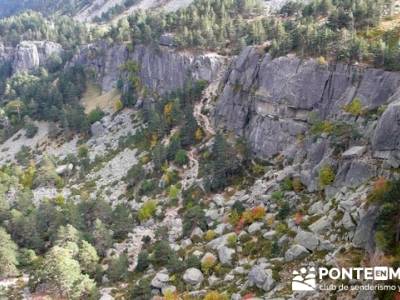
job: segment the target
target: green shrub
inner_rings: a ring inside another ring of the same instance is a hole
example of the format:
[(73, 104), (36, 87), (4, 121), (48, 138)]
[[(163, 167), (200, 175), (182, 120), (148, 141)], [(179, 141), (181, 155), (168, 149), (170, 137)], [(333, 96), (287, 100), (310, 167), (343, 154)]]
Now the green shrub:
[(140, 194), (145, 195), (149, 194), (151, 192), (156, 188), (156, 184), (154, 180), (144, 180), (141, 185), (140, 190)]
[(98, 107), (95, 108), (95, 109), (91, 111), (88, 115), (88, 121), (91, 125), (92, 124), (96, 122), (101, 120), (105, 115), (104, 111), (102, 110)]
[(125, 279), (128, 273), (129, 262), (126, 254), (121, 254), (121, 255), (113, 259), (109, 265), (109, 267), (107, 271), (108, 278), (109, 278), (111, 282), (116, 282)]
[(174, 185), (172, 185), (169, 187), (168, 196), (170, 200), (174, 200), (178, 199), (179, 193), (180, 192), (179, 188)]
[(288, 202), (286, 201), (285, 201), (280, 208), (277, 215), (277, 219), (280, 220), (284, 220), (288, 215), (289, 217), (290, 211), (290, 206)]
[(143, 250), (139, 253), (136, 268), (135, 270), (139, 272), (143, 272), (144, 271), (148, 268), (150, 264), (149, 259), (149, 255), (147, 251), (145, 250)]
[(217, 235), (215, 231), (213, 230), (209, 230), (204, 234), (204, 238), (206, 241), (210, 241), (214, 239)]
[(200, 269), (201, 267), (201, 262), (199, 258), (197, 256), (193, 255), (189, 255), (186, 260), (185, 262), (186, 264), (186, 268), (195, 268)]
[(85, 145), (81, 145), (78, 150), (78, 157), (82, 159), (88, 157), (89, 150), (87, 146)]
[(183, 218), (183, 232), (185, 236), (191, 233), (195, 227), (200, 227), (203, 231), (207, 230), (207, 222), (204, 211), (203, 210), (200, 206), (195, 206), (189, 209), (188, 209)]
[(152, 295), (151, 282), (149, 278), (146, 278), (142, 279), (137, 283), (133, 286), (129, 294), (129, 299), (135, 299), (140, 300), (151, 299)]
[(321, 187), (323, 188), (329, 185), (334, 182), (335, 178), (335, 174), (334, 171), (331, 166), (327, 165), (326, 165), (322, 167), (319, 172), (319, 182)]
[(28, 123), (27, 125), (26, 123), (25, 130), (25, 136), (28, 138), (32, 138), (36, 135), (38, 131), (38, 127), (34, 124), (32, 123)]
[(362, 102), (360, 98), (356, 98), (348, 104), (344, 106), (344, 111), (354, 116), (360, 116), (363, 112), (363, 107)]
[(293, 188), (292, 179), (290, 177), (286, 177), (283, 181), (280, 186), (283, 191), (289, 191), (293, 190)]
[(177, 151), (175, 155), (174, 161), (177, 165), (181, 166), (186, 165), (189, 161), (186, 150), (181, 149)]
[(285, 194), (281, 191), (276, 191), (271, 194), (271, 198), (276, 201), (279, 202), (283, 199), (284, 195)]
[(138, 215), (139, 220), (142, 222), (147, 220), (153, 217), (155, 214), (157, 206), (157, 204), (154, 200), (150, 200), (146, 202), (145, 202), (139, 210)]
[(234, 248), (235, 247), (236, 247), (237, 240), (237, 236), (236, 234), (232, 234), (230, 235), (229, 235), (227, 239), (227, 243), (228, 247)]

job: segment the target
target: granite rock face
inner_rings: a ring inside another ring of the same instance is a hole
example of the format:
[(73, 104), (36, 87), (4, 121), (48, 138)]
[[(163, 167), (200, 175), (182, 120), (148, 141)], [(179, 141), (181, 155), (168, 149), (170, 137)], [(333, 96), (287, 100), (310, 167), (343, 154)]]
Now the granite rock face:
[(181, 88), (189, 81), (203, 80), (210, 81), (214, 80), (219, 71), (223, 65), (224, 58), (214, 54), (195, 55), (184, 52), (178, 52), (166, 47), (155, 47), (136, 45), (133, 50), (129, 50), (127, 46), (123, 44), (115, 45), (110, 47), (107, 43), (94, 44), (88, 45), (81, 48), (72, 60), (71, 64), (80, 64), (93, 71), (104, 92), (108, 91), (115, 87), (121, 74), (121, 67), (126, 61), (131, 60), (137, 62), (139, 66), (139, 77), (142, 84), (152, 91), (161, 94)]
[(34, 70), (41, 66), (45, 66), (49, 58), (53, 55), (59, 55), (63, 52), (62, 47), (60, 44), (48, 41), (23, 41), (17, 45), (13, 52), (14, 55), (11, 57), (12, 61), (12, 65), (13, 73), (33, 71)]
[(372, 140), (372, 146), (375, 151), (400, 151), (400, 134), (399, 136), (400, 128), (400, 101), (396, 101), (389, 105), (383, 114), (379, 121)]
[[(400, 81), (400, 74), (371, 68), (364, 68), (339, 64), (322, 64), (314, 59), (303, 60), (293, 56), (287, 56), (274, 59), (269, 55), (254, 47), (248, 47), (233, 61), (223, 83), (221, 93), (214, 112), (214, 119), (217, 126), (228, 130), (247, 138), (254, 153), (263, 158), (269, 158), (288, 149), (300, 135), (309, 129), (308, 119), (311, 111), (322, 119), (336, 119), (338, 115), (343, 115), (343, 106), (351, 102), (356, 98), (360, 99), (364, 108), (373, 109), (391, 101), (398, 92)], [(386, 130), (390, 121), (381, 120), (373, 138), (377, 148), (392, 149), (394, 141), (387, 141), (380, 146), (380, 140), (386, 138), (382, 135), (397, 129)], [(398, 107), (393, 104), (383, 116), (396, 118)]]

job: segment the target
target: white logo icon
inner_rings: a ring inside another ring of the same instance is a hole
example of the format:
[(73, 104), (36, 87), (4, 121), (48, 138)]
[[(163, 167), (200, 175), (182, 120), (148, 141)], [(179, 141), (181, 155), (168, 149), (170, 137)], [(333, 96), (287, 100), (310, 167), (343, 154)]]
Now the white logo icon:
[(316, 272), (315, 268), (312, 267), (307, 270), (308, 269), (304, 267), (300, 269), (300, 272), (296, 270), (292, 273), (293, 277), (292, 282), (292, 290), (295, 291), (314, 291), (316, 288)]

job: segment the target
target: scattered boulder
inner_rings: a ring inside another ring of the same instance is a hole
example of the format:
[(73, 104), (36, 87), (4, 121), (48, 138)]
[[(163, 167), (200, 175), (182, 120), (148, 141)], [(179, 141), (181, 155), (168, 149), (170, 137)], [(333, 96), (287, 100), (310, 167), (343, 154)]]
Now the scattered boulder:
[(167, 271), (159, 271), (154, 277), (151, 282), (151, 286), (155, 288), (162, 289), (168, 286), (169, 286), (170, 277), (169, 277), (168, 273), (165, 272)]
[(374, 230), (376, 219), (378, 215), (379, 210), (377, 206), (370, 206), (365, 214), (361, 219), (357, 226), (352, 242), (355, 247), (364, 249), (371, 253), (374, 251)]
[(319, 234), (325, 234), (327, 230), (329, 230), (331, 226), (331, 221), (328, 216), (323, 216), (315, 222), (310, 225), (309, 228), (312, 232)]
[(304, 247), (309, 250), (313, 251), (317, 248), (319, 244), (319, 240), (314, 233), (305, 231), (299, 231), (295, 238), (295, 242), (300, 245)]
[(254, 285), (261, 289), (262, 289), (267, 292), (271, 290), (275, 285), (275, 280), (273, 279), (272, 270), (263, 268), (261, 265), (254, 265), (248, 275), (248, 280), (250, 285), (252, 286)]
[(364, 146), (354, 146), (346, 150), (342, 155), (342, 157), (346, 159), (356, 158), (361, 156), (365, 153), (366, 149), (366, 147)]
[(224, 265), (231, 265), (232, 261), (232, 257), (235, 252), (234, 250), (225, 246), (218, 248), (218, 255), (220, 262)]
[(260, 230), (264, 225), (264, 223), (260, 222), (255, 222), (251, 224), (248, 228), (248, 232), (251, 234), (252, 234)]
[(285, 259), (287, 262), (295, 260), (303, 259), (304, 258), (310, 254), (308, 250), (304, 247), (298, 244), (294, 244), (296, 245), (292, 245), (286, 252), (285, 255)]
[(183, 280), (188, 284), (193, 285), (197, 285), (202, 283), (204, 279), (204, 277), (201, 271), (195, 268), (190, 268), (186, 270), (183, 276)]

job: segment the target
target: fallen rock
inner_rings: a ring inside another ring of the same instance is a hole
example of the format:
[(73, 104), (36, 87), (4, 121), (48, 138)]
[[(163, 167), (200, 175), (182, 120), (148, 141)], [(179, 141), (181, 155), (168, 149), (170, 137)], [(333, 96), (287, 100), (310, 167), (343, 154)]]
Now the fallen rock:
[(313, 251), (317, 248), (319, 244), (319, 240), (316, 236), (315, 233), (304, 231), (300, 231), (296, 236), (294, 240), (295, 240), (296, 243), (304, 247), (309, 250)]
[(220, 262), (224, 265), (231, 265), (232, 261), (232, 257), (235, 252), (234, 250), (225, 246), (218, 248), (218, 255)]
[(169, 286), (170, 277), (169, 277), (168, 273), (165, 272), (167, 271), (159, 271), (154, 277), (151, 282), (151, 286), (155, 288), (162, 289), (168, 286)]
[(204, 277), (201, 271), (195, 268), (190, 268), (186, 270), (183, 276), (183, 280), (188, 284), (193, 285), (197, 285), (202, 283), (204, 279)]
[(366, 147), (364, 146), (354, 146), (345, 151), (342, 155), (343, 158), (356, 158), (361, 156), (365, 153), (366, 149)]
[(275, 285), (275, 280), (273, 279), (272, 270), (270, 269), (265, 269), (261, 266), (259, 265), (255, 265), (251, 270), (248, 275), (248, 280), (250, 285), (252, 286), (254, 285), (261, 289), (262, 289), (267, 292), (271, 290)]
[(248, 228), (248, 232), (251, 234), (252, 234), (260, 230), (264, 225), (264, 223), (260, 222), (255, 222), (251, 224)]
[(308, 250), (304, 247), (300, 245), (296, 244), (294, 245), (293, 245), (286, 251), (285, 255), (285, 259), (287, 262), (295, 260), (303, 259), (304, 258), (310, 254)]
[(325, 234), (327, 230), (329, 230), (331, 226), (331, 221), (328, 216), (323, 216), (315, 222), (310, 225), (309, 228), (312, 232), (319, 234)]

